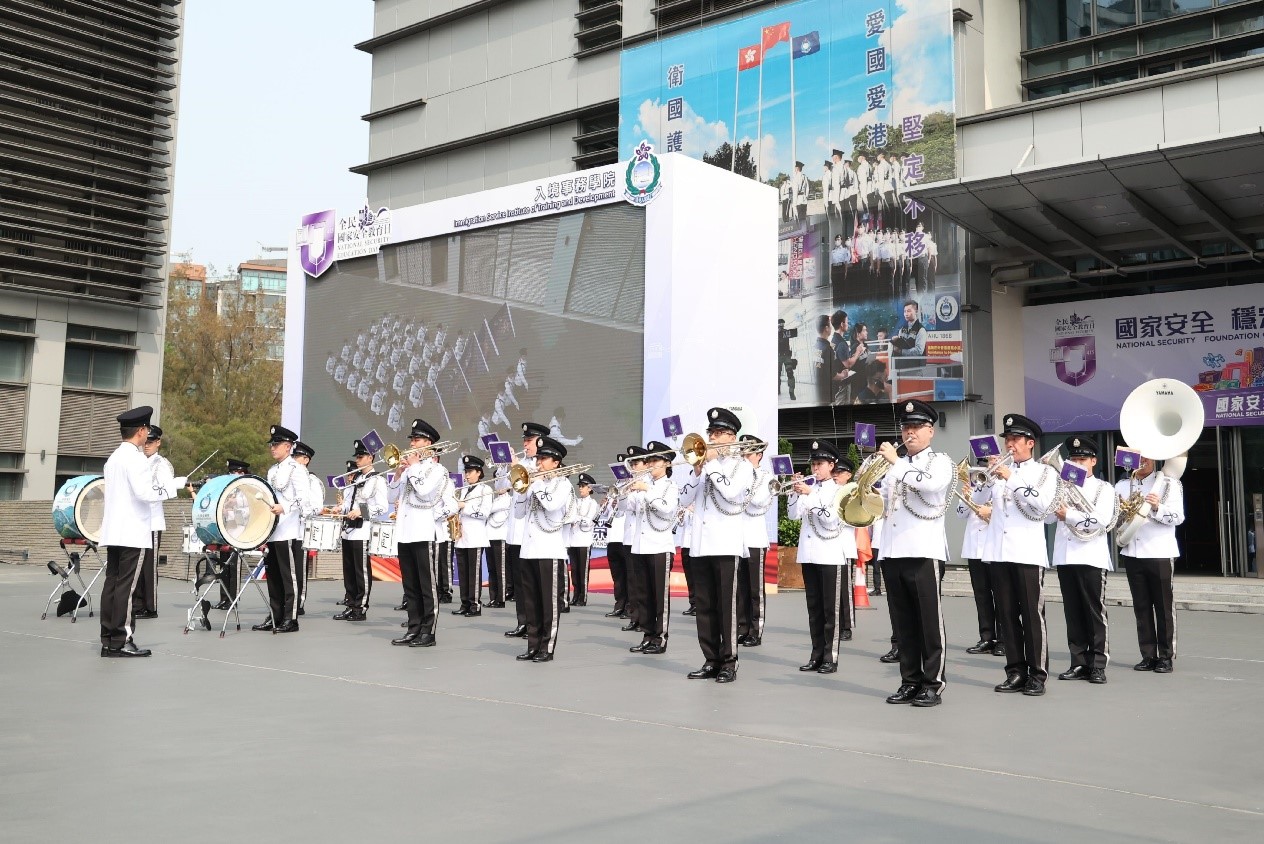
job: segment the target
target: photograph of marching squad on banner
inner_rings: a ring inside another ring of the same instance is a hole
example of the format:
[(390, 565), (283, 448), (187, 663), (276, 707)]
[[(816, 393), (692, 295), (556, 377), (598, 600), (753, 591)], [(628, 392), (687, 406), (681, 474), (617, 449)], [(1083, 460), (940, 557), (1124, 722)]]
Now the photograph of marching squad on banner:
[(956, 225), (929, 211), (910, 194), (916, 185), (955, 177), (955, 131), (951, 3), (946, 0), (806, 0), (624, 51), (621, 59), (620, 156), (627, 159), (642, 138), (662, 152), (679, 152), (773, 186), (779, 191), (778, 378), (780, 407), (889, 403), (910, 398), (945, 401), (962, 400), (964, 392), (960, 294), (960, 247)]
[(1166, 376), (1193, 388), (1202, 400), (1206, 426), (1264, 426), (1264, 297), (1264, 284), (1254, 284), (1023, 308), (1025, 399), (1028, 414), (1048, 431), (1112, 430), (1118, 428), (1122, 398), (1145, 381)]
[(319, 452), (342, 455), (363, 432), (376, 429), (388, 443), (402, 444), (415, 417), (431, 423), (445, 440), (460, 440), (463, 451), (490, 460), (491, 435), (521, 451), (521, 424), (529, 420), (548, 426), (553, 437), (569, 449), (567, 463), (602, 463), (640, 437), (642, 411), (644, 288), (644, 212), (623, 203), (384, 247), (376, 255), (339, 261), (317, 279), (309, 275), (305, 317), (303, 436)]

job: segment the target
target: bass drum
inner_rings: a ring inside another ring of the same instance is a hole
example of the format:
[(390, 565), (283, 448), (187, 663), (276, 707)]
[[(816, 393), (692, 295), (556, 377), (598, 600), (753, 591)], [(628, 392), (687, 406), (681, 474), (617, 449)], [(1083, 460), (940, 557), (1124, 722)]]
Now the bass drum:
[(83, 475), (68, 480), (57, 493), (52, 506), (53, 523), (58, 534), (63, 538), (84, 540), (96, 544), (99, 540), (104, 512), (104, 478), (100, 475)]
[(270, 509), (278, 502), (274, 492), (264, 478), (253, 475), (223, 475), (208, 480), (198, 492), (193, 504), (192, 518), (197, 537), (206, 545), (228, 545), (239, 550), (250, 550), (258, 547), (269, 539), (279, 519)]

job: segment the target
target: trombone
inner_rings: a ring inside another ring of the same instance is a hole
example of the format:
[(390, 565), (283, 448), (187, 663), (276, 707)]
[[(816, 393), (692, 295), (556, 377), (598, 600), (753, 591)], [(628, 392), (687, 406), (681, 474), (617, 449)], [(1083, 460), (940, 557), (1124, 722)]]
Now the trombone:
[(373, 462), (384, 462), (391, 470), (395, 470), (405, 457), (416, 455), (427, 458), (445, 455), (461, 449), (460, 441), (440, 441), (427, 446), (406, 449), (401, 451), (398, 446), (391, 444), (384, 446), (381, 452), (381, 457)]
[(571, 476), (590, 471), (594, 467), (589, 464), (579, 464), (530, 473), (520, 464), (514, 464), (509, 470), (509, 479), (510, 485), (514, 492), (520, 494), (525, 493), (533, 482), (540, 480), (549, 480)]
[(684, 459), (692, 468), (707, 461), (707, 454), (709, 450), (715, 450), (718, 455), (725, 454), (737, 456), (743, 456), (766, 448), (767, 444), (759, 440), (743, 441), (721, 444), (709, 443), (701, 434), (691, 433), (685, 436), (681, 449)]

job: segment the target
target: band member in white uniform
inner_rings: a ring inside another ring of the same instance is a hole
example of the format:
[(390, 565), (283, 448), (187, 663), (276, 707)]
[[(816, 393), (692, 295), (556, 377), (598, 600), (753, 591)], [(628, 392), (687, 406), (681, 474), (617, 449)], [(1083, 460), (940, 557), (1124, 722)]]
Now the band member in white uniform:
[[(521, 548), (529, 514), (529, 496), (525, 493), (509, 492), (512, 497), (507, 536), (507, 564), (510, 578), (508, 599), (515, 601), (517, 624), (515, 628), (504, 633), (506, 637), (527, 638), (527, 615), (518, 598), (522, 575), (518, 570), (517, 562), (521, 556)], [(548, 435), (548, 429), (539, 423), (527, 422), (522, 425), (523, 447), (523, 457), (515, 461), (530, 473), (536, 471), (537, 465), (536, 455), (539, 439)]]
[(766, 590), (764, 565), (769, 543), (766, 515), (777, 499), (772, 496), (772, 473), (760, 466), (767, 445), (752, 435), (743, 434), (738, 441), (761, 445), (758, 449), (746, 454), (744, 458), (752, 465), (755, 475), (751, 494), (744, 508), (744, 545), (749, 551), (739, 564), (738, 587), (738, 644), (744, 646), (753, 647), (761, 645), (764, 628), (766, 604)]
[[(1182, 485), (1178, 479), (1170, 478), (1160, 481), (1160, 474), (1156, 474), (1154, 461), (1143, 457), (1134, 475), (1121, 481), (1114, 487), (1121, 497), (1128, 499), (1135, 487), (1151, 506), (1146, 522), (1131, 542), (1120, 549), (1120, 562), (1125, 571), (1132, 597), (1142, 660), (1133, 666), (1135, 670), (1171, 673), (1176, 652), (1176, 611), (1172, 581), (1175, 559), (1180, 553), (1174, 529), (1185, 520)], [(1153, 492), (1158, 485), (1161, 495)]]
[(698, 484), (681, 491), (681, 506), (695, 505), (695, 516), (690, 546), (695, 583), (696, 620), (699, 645), (704, 657), (704, 665), (687, 675), (691, 679), (712, 679), (720, 683), (730, 683), (736, 680), (738, 656), (736, 606), (736, 583), (739, 560), (748, 552), (744, 545), (744, 508), (754, 481), (753, 467), (736, 453), (735, 443), (742, 423), (728, 408), (714, 407), (707, 411), (708, 426), (706, 432), (711, 449), (707, 459), (693, 467)]
[(436, 525), (436, 512), (440, 506), (447, 474), (424, 449), (438, 440), (438, 431), (423, 419), (414, 419), (410, 430), (409, 449), (401, 455), (396, 527), (396, 536), (408, 623), (405, 635), (391, 641), (394, 646), (430, 647), (436, 644), (438, 594), (436, 560), (433, 549), (437, 540)]
[(488, 541), (487, 560), (489, 587), (489, 601), (486, 607), (501, 608), (506, 607), (506, 592), (509, 575), (507, 568), (506, 542), (512, 497), (508, 489), (498, 489), (493, 485), (486, 526), (486, 532)]
[[(607, 563), (612, 581), (614, 604), (613, 609), (605, 617), (624, 619), (629, 619), (628, 576), (628, 546), (625, 542), (625, 529), (626, 519), (624, 499), (617, 494), (612, 486), (603, 503), (602, 516), (607, 523), (607, 542), (606, 549)], [(614, 461), (623, 463), (627, 455), (618, 453)]]
[(577, 475), (577, 496), (564, 532), (570, 566), (570, 578), (573, 588), (569, 601), (572, 606), (587, 606), (589, 561), (599, 507), (591, 493), (596, 480), (586, 472)]
[[(1071, 664), (1070, 669), (1058, 675), (1059, 680), (1086, 680), (1094, 684), (1107, 683), (1105, 671), (1109, 661), (1108, 621), (1105, 606), (1107, 572), (1113, 568), (1108, 541), (1108, 532), (1117, 517), (1118, 500), (1112, 486), (1094, 476), (1098, 453), (1097, 443), (1088, 437), (1072, 436), (1065, 441), (1070, 460), (1088, 473), (1083, 486), (1078, 488), (1082, 502), (1067, 494), (1073, 485), (1063, 480), (1064, 492), (1061, 503), (1050, 520), (1057, 523), (1052, 562), (1056, 570), (1062, 594)], [(1077, 508), (1085, 504), (1091, 507), (1086, 511)]]
[(460, 607), (451, 614), (471, 617), (481, 616), (482, 561), (484, 552), (489, 546), (486, 523), (490, 514), (494, 494), (487, 484), (481, 484), (485, 465), (482, 459), (473, 455), (466, 455), (461, 458), (465, 484), (456, 494), (461, 527), (461, 536), (455, 543), (461, 599)]
[(900, 458), (894, 445), (884, 442), (877, 452), (892, 465), (883, 481), (884, 517), (880, 550), (888, 601), (893, 603), (902, 685), (886, 699), (888, 703), (929, 707), (939, 705), (945, 685), (945, 636), (939, 575), (948, 556), (944, 520), (955, 472), (953, 459), (930, 448), (939, 414), (928, 404), (914, 399), (899, 406), (899, 420), (907, 457)]
[[(984, 549), (989, 524), (962, 501), (958, 500), (956, 507), (957, 516), (966, 520), (961, 555), (967, 564), (978, 619), (979, 641), (966, 649), (966, 653), (1005, 655), (1005, 649), (998, 631), (998, 622), (992, 584), (990, 563), (984, 561)], [(974, 480), (972, 488), (963, 491), (972, 495), (982, 489), (982, 480)]]
[(795, 483), (788, 501), (789, 517), (802, 520), (798, 554), (802, 569), (811, 643), (810, 659), (798, 669), (803, 672), (836, 673), (842, 621), (842, 593), (848, 587), (845, 567), (857, 554), (854, 529), (840, 520), (834, 501), (838, 488), (832, 478), (832, 470), (840, 458), (837, 449), (829, 442), (813, 441), (810, 447), (810, 465), (816, 484)]
[[(437, 584), (440, 604), (451, 603), (453, 599), (452, 592), (452, 574), (454, 558), (450, 518), (458, 513), (458, 500), (455, 484), (440, 462), (437, 455), (431, 459), (444, 474), (443, 488), (440, 505), (436, 510), (436, 539), (433, 550), (436, 560)], [(452, 614), (462, 614), (456, 611)]]
[(266, 620), (251, 629), (281, 633), (296, 632), (299, 628), (297, 620), (298, 604), (297, 571), (302, 562), (295, 554), (295, 541), (301, 538), (301, 518), (308, 508), (310, 489), (306, 469), (293, 459), (292, 450), (299, 437), (292, 430), (279, 425), (270, 427), (269, 445), (272, 458), (277, 462), (268, 471), (267, 480), (276, 495), (277, 501), (271, 512), (280, 517), (268, 541), (264, 560), (271, 613)]
[(644, 448), (649, 477), (634, 481), (628, 489), (629, 526), (631, 530), (631, 551), (636, 567), (643, 575), (648, 593), (640, 611), (643, 638), (640, 644), (630, 648), (630, 652), (648, 654), (666, 653), (670, 622), (670, 575), (675, 556), (674, 530), (678, 508), (678, 488), (672, 480), (670, 464), (677, 454), (670, 446), (658, 441), (650, 441)]
[(345, 610), (333, 617), (337, 620), (361, 621), (366, 620), (372, 586), (372, 573), (366, 546), (371, 530), (370, 522), (385, 519), (389, 511), (388, 494), (385, 480), (374, 470), (372, 454), (360, 439), (353, 442), (354, 459), (357, 472), (344, 495), (339, 512), (350, 517), (343, 522), (342, 551), (346, 597)]
[[(135, 619), (157, 618), (157, 600), (158, 584), (157, 559), (162, 534), (166, 527), (162, 502), (150, 502), (152, 543), (143, 556), (142, 573), (138, 580), (134, 599)], [(153, 485), (173, 489), (174, 470), (170, 462), (159, 453), (162, 441), (162, 428), (151, 424), (143, 450), (153, 473)]]
[[(525, 611), (527, 632), (527, 650), (515, 658), (521, 661), (546, 662), (554, 658), (560, 620), (559, 591), (558, 583), (567, 554), (562, 532), (563, 522), (573, 500), (573, 490), (567, 477), (533, 479), (525, 494), (528, 512), (523, 529), (520, 562), (521, 573), (518, 601)], [(537, 439), (536, 466), (539, 473), (559, 468), (568, 451), (550, 437), (542, 436)]]
[[(620, 629), (624, 632), (646, 632), (642, 621), (648, 613), (647, 605), (651, 590), (646, 578), (652, 576), (643, 564), (643, 560), (632, 551), (637, 539), (639, 528), (628, 494), (635, 484), (644, 478), (639, 478), (622, 485), (618, 506), (625, 516), (624, 539), (627, 591), (626, 612), (629, 617), (628, 623)], [(631, 445), (626, 448), (629, 469), (634, 475), (647, 472), (643, 458), (647, 450), (638, 445)]]
[[(855, 552), (845, 557), (842, 566), (843, 583), (840, 592), (840, 614), (841, 641), (852, 641), (855, 622), (855, 610), (853, 596), (855, 570), (854, 565), (859, 552)], [(847, 457), (839, 457), (832, 470), (831, 477), (837, 488), (851, 481), (856, 469)], [(846, 525), (843, 532), (850, 537), (844, 541), (850, 541), (854, 546), (856, 528)]]
[(1052, 468), (1033, 460), (1033, 449), (1043, 430), (1032, 419), (1013, 413), (1004, 418), (1004, 442), (1013, 459), (1012, 468), (997, 458), (990, 458), (993, 484), (972, 495), (975, 502), (986, 505), (980, 513), (990, 520), (983, 556), (990, 564), (999, 623), (1006, 648), (1006, 680), (994, 688), (996, 692), (1043, 696), (1048, 672), (1047, 635), (1043, 591), (1044, 574), (1048, 564), (1043, 520), (1054, 511), (1058, 489), (1058, 475)]
[[(320, 477), (310, 472), (310, 463), (315, 454), (314, 449), (300, 440), (294, 445), (293, 454), (295, 459), (308, 473), (309, 495), (303, 521), (322, 512), (324, 507), (325, 484)], [(309, 566), (314, 571), (319, 550), (304, 548), (303, 543), (304, 535), (300, 531), (300, 538), (295, 541), (295, 555), (298, 562), (296, 573), (298, 579), (296, 584), (299, 616), (305, 615), (305, 605)]]
[(151, 525), (151, 505), (175, 496), (177, 490), (187, 484), (187, 478), (177, 477), (167, 486), (157, 484), (151, 467), (142, 449), (147, 439), (152, 408), (142, 405), (117, 416), (122, 441), (106, 462), (104, 469), (104, 496), (100, 543), (106, 550), (106, 566), (104, 583), (100, 600), (101, 657), (149, 657), (152, 651), (137, 647), (133, 641), (134, 623), (134, 595), (144, 549), (152, 546)]

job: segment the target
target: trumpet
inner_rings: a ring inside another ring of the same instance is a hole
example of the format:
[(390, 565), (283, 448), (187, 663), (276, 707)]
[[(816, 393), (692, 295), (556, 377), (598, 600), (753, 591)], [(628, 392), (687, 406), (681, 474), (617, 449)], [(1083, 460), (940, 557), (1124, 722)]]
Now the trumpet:
[(983, 473), (983, 477), (986, 482), (990, 484), (997, 476), (998, 470), (1002, 467), (1008, 468), (1013, 466), (1014, 462), (1014, 454), (1012, 450), (1008, 450), (1002, 459), (992, 465)]
[(617, 500), (622, 496), (626, 495), (631, 484), (644, 480), (650, 476), (650, 469), (633, 472), (631, 477), (624, 481), (612, 485), (607, 492), (607, 497), (613, 500)]
[(973, 511), (975, 515), (985, 522), (990, 524), (990, 516), (983, 516), (982, 509), (986, 505), (973, 502), (972, 498), (968, 490), (973, 489), (973, 478), (978, 475), (981, 479), (987, 472), (979, 467), (970, 467), (968, 458), (963, 458), (956, 466), (956, 470), (959, 481), (955, 493), (962, 502)]
[(589, 464), (580, 464), (530, 473), (521, 464), (515, 464), (510, 468), (509, 475), (510, 484), (514, 492), (521, 494), (525, 493), (533, 482), (540, 480), (549, 480), (557, 478), (568, 477), (590, 471), (593, 467)]
[(788, 494), (793, 491), (793, 487), (799, 483), (804, 481), (804, 477), (797, 473), (791, 476), (783, 478), (774, 477), (769, 480), (769, 487), (771, 495), (775, 497)]

